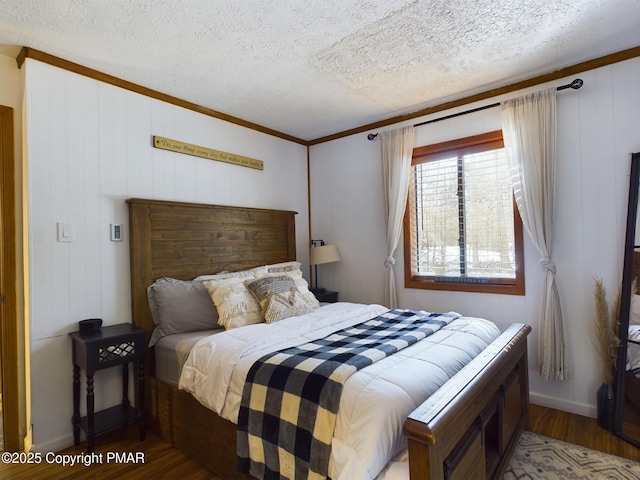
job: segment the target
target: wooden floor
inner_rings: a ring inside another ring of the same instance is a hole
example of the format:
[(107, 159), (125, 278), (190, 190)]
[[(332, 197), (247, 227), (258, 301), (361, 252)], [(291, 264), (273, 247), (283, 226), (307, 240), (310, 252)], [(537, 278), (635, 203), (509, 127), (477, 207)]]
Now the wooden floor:
[(542, 435), (621, 457), (640, 462), (640, 449), (599, 427), (595, 419), (530, 404), (530, 417), (528, 430)]
[[(45, 459), (38, 465), (0, 465), (0, 479), (48, 480), (69, 478), (86, 479), (113, 479), (134, 480), (162, 478), (188, 480), (220, 479), (177, 450), (150, 433), (143, 442), (139, 442), (136, 427), (127, 430), (115, 432), (98, 437), (96, 444), (96, 454), (102, 454), (102, 464), (94, 464), (90, 466), (78, 465), (72, 467), (46, 463)], [(640, 450), (599, 427), (594, 419), (558, 411), (531, 404), (529, 430), (543, 435), (640, 462)], [(107, 453), (115, 454), (132, 453), (132, 461), (138, 452), (144, 455), (144, 464), (107, 462)], [(83, 445), (63, 451), (59, 455), (71, 455), (84, 454)]]
[[(52, 480), (74, 478), (72, 479), (123, 480), (169, 479), (190, 480), (223, 480), (148, 431), (144, 442), (139, 442), (138, 429), (134, 424), (125, 430), (114, 431), (100, 436), (96, 438), (95, 454), (102, 454), (102, 463), (95, 463), (88, 467), (83, 465), (65, 466), (47, 463), (45, 459), (38, 465), (14, 465), (0, 464), (0, 480)], [(117, 463), (113, 461), (107, 462), (107, 453), (130, 453), (135, 455), (139, 452), (144, 452), (144, 463)], [(62, 455), (75, 455), (82, 454), (87, 456), (84, 443), (77, 447), (70, 448), (58, 453)]]

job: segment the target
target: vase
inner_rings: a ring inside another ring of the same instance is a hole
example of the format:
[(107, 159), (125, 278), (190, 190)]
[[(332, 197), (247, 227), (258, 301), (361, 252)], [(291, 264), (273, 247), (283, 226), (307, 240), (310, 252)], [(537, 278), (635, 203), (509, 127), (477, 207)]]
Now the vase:
[(597, 421), (599, 426), (607, 430), (612, 431), (613, 429), (614, 395), (613, 385), (604, 383), (597, 389)]

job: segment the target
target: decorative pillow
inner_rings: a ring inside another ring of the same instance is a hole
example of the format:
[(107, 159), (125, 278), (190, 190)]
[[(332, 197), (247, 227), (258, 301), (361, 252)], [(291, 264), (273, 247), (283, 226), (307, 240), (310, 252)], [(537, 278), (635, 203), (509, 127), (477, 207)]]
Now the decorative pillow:
[[(291, 277), (292, 277), (295, 283), (298, 290), (308, 304), (309, 304), (314, 308), (312, 309), (318, 308), (320, 304), (314, 295), (309, 291), (308, 284), (303, 277), (302, 271), (298, 269), (299, 270), (287, 271), (283, 273)], [(277, 274), (268, 274), (271, 275), (279, 275)]]
[(200, 281), (215, 280), (219, 280), (229, 278), (253, 278), (259, 275), (268, 273), (267, 266), (261, 266), (245, 270), (232, 272), (225, 271), (214, 274), (204, 275), (198, 276), (193, 280)]
[(310, 312), (315, 308), (312, 303), (308, 302), (298, 288), (293, 278), (288, 275), (281, 275), (277, 276), (265, 276), (252, 280), (245, 280), (244, 283), (257, 299), (259, 303), (267, 323), (272, 323), (289, 317), (301, 315)]
[(228, 329), (240, 327), (246, 325), (264, 322), (264, 317), (261, 308), (253, 294), (245, 287), (244, 281), (248, 279), (241, 277), (229, 277), (229, 278), (209, 280), (203, 282), (204, 285), (217, 309), (219, 317), (218, 324)]
[(167, 277), (163, 277), (157, 280), (146, 289), (150, 308), (155, 327), (150, 340), (149, 347), (155, 345), (160, 338), (167, 335), (215, 328), (218, 320), (218, 314), (205, 287), (202, 282), (190, 281), (185, 281)]

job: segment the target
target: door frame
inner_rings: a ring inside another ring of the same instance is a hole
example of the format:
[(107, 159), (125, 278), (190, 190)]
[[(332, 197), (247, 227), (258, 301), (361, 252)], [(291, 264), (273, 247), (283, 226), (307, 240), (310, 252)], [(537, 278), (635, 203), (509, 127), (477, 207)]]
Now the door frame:
[(17, 265), (15, 176), (14, 123), (14, 109), (0, 104), (0, 170), (1, 174), (0, 221), (0, 343), (1, 352), (0, 365), (2, 369), (2, 409), (5, 451), (20, 451), (19, 418), (20, 420), (19, 401), (18, 334), (17, 297)]

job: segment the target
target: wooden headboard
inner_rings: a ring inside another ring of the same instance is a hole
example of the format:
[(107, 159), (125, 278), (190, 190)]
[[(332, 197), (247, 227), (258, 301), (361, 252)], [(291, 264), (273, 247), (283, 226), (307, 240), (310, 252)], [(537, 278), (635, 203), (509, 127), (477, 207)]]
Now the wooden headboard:
[(199, 275), (239, 270), (296, 259), (295, 220), (296, 212), (288, 211), (139, 199), (129, 199), (131, 288), (132, 298), (132, 323), (146, 329), (148, 339), (154, 327), (149, 307), (146, 290), (157, 278), (170, 277), (185, 280), (192, 279)]

